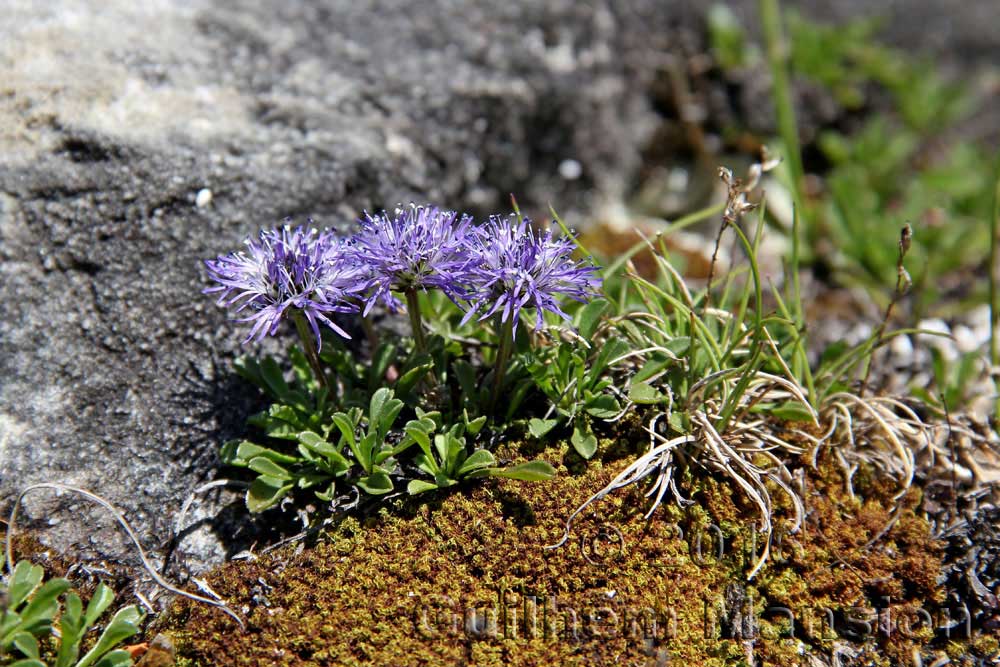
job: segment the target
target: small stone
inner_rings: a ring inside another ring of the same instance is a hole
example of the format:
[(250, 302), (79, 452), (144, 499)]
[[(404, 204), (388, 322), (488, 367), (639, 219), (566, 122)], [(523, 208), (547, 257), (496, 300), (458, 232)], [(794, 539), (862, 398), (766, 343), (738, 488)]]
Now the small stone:
[(582, 166), (578, 161), (571, 159), (566, 159), (561, 162), (558, 167), (558, 172), (563, 179), (571, 181), (579, 178), (582, 174)]
[(894, 362), (897, 367), (907, 367), (913, 364), (914, 358), (914, 349), (913, 344), (909, 336), (901, 335), (893, 338), (890, 344), (891, 354)]
[(960, 323), (954, 327), (952, 332), (959, 352), (963, 354), (978, 350), (982, 343), (977, 337), (974, 331), (969, 327)]
[(211, 204), (213, 198), (213, 194), (211, 190), (207, 188), (200, 189), (196, 195), (195, 204), (197, 208), (204, 208)]

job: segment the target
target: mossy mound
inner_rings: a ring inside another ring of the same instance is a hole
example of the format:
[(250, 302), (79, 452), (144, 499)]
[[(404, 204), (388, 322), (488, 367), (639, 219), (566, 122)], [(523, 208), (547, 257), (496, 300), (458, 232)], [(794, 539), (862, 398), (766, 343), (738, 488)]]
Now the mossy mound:
[(930, 630), (909, 624), (905, 631), (872, 618), (872, 614), (892, 614), (894, 622), (939, 601), (940, 547), (930, 539), (927, 523), (915, 513), (916, 490), (894, 502), (894, 487), (860, 475), (854, 478), (855, 497), (849, 494), (838, 467), (827, 462), (806, 476), (805, 497), (808, 514), (803, 530), (794, 536), (782, 533), (788, 519), (778, 515), (773, 557), (750, 583), (746, 578), (763, 541), (754, 531), (755, 516), (730, 482), (696, 473), (686, 479), (693, 505), (684, 509), (665, 504), (647, 521), (641, 487), (613, 494), (580, 516), (563, 547), (545, 549), (561, 540), (568, 513), (609, 482), (628, 461), (591, 462), (580, 475), (562, 474), (552, 482), (529, 484), (493, 479), (422, 504), (408, 500), (362, 521), (346, 518), (316, 546), (274, 552), (253, 561), (227, 563), (208, 578), (210, 585), (247, 619), (246, 633), (218, 610), (179, 599), (154, 628), (172, 634), (184, 665), (666, 665), (802, 664), (807, 655), (827, 656), (846, 638), (874, 664), (897, 664), (932, 639)]

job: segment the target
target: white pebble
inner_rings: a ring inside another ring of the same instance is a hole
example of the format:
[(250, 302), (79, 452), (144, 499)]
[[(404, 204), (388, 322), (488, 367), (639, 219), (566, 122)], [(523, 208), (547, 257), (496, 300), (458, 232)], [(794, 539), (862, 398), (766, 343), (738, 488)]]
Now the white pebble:
[(958, 323), (953, 330), (953, 334), (957, 348), (960, 353), (966, 353), (978, 350), (981, 344), (973, 330), (967, 326)]
[(582, 166), (578, 161), (571, 159), (567, 159), (562, 161), (558, 167), (558, 170), (561, 177), (566, 180), (577, 180), (582, 174)]
[(951, 330), (945, 321), (939, 318), (931, 318), (922, 320), (918, 324), (918, 328), (925, 331), (943, 334), (943, 336), (939, 335), (921, 334), (917, 335), (918, 345), (937, 348), (943, 355), (946, 360), (951, 361), (957, 358), (958, 352), (953, 340), (951, 338)]
[(207, 207), (212, 202), (213, 194), (211, 190), (207, 188), (200, 189), (196, 196), (195, 203), (196, 207), (201, 208)]
[(902, 367), (909, 367), (913, 362), (914, 350), (912, 342), (909, 336), (901, 335), (893, 338), (890, 344), (890, 348), (892, 356), (897, 366)]

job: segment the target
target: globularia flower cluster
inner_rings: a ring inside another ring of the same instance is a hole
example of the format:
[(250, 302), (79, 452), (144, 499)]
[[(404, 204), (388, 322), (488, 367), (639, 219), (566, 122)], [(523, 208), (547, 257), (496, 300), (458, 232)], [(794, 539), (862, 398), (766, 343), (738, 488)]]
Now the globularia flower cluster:
[[(535, 308), (535, 328), (543, 326), (543, 310), (569, 319), (558, 303), (563, 297), (584, 301), (597, 292), (600, 284), (596, 266), (572, 259), (572, 240), (534, 231), (527, 218), (492, 216), (484, 225), (475, 225), (471, 217), (431, 207), (411, 206), (372, 216), (366, 213), (355, 236), (342, 240), (330, 231), (288, 226), (260, 233), (259, 238), (246, 240), (247, 249), (206, 261), (209, 277), (217, 284), (204, 291), (219, 294), (219, 303), (251, 314), (236, 321), (253, 322), (245, 343), (275, 334), (282, 319), (305, 318), (318, 345), (321, 341), (320, 323), (344, 337), (350, 336), (330, 318), (333, 313), (362, 312), (366, 315), (376, 303), (397, 305), (393, 292), (405, 295), (416, 330), (420, 322), (416, 307), (417, 290), (439, 289), (466, 311), (465, 321), (497, 315), (515, 333), (522, 308)], [(419, 342), (423, 339), (420, 330), (413, 331)]]
[(282, 320), (300, 313), (308, 323), (317, 342), (321, 343), (319, 323), (323, 323), (343, 337), (350, 336), (329, 317), (331, 313), (357, 312), (357, 299), (366, 288), (365, 274), (346, 258), (350, 248), (331, 232), (300, 227), (293, 229), (287, 224), (283, 228), (260, 232), (258, 238), (245, 240), (246, 250), (205, 261), (209, 276), (217, 284), (206, 289), (205, 293), (219, 293), (219, 305), (236, 306), (236, 312), (249, 311), (249, 316), (237, 318), (238, 322), (254, 322), (244, 343), (275, 334)]

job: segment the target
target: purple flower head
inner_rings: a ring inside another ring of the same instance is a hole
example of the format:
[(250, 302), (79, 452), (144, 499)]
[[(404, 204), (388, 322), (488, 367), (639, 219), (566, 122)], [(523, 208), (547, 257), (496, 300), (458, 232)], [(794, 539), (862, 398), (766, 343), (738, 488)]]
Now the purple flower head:
[(351, 337), (330, 319), (330, 313), (356, 312), (358, 308), (350, 299), (357, 296), (363, 288), (362, 274), (341, 259), (346, 247), (332, 232), (300, 227), (293, 229), (287, 225), (279, 229), (261, 231), (257, 239), (248, 238), (245, 242), (247, 249), (205, 261), (209, 277), (217, 284), (205, 289), (204, 293), (219, 293), (218, 305), (237, 306), (235, 313), (249, 309), (253, 314), (234, 321), (254, 322), (244, 343), (275, 334), (282, 319), (299, 312), (305, 317), (317, 341), (317, 346), (321, 346), (320, 321), (345, 339)]
[(419, 289), (439, 288), (452, 299), (464, 297), (465, 267), (468, 262), (465, 240), (472, 220), (470, 216), (429, 207), (411, 205), (405, 208), (397, 208), (391, 218), (386, 211), (373, 216), (367, 213), (361, 223), (361, 230), (354, 236), (352, 251), (358, 263), (368, 269), (367, 292), (364, 314), (368, 314), (375, 302), (398, 303), (391, 294), (392, 290), (403, 292)]
[(491, 216), (487, 223), (477, 228), (469, 236), (471, 290), (470, 307), (462, 322), (467, 322), (476, 313), (484, 311), (480, 321), (499, 312), (502, 323), (511, 322), (515, 335), (521, 309), (527, 307), (536, 308), (536, 330), (544, 326), (543, 311), (553, 312), (568, 320), (572, 319), (559, 307), (559, 299), (565, 296), (584, 303), (596, 294), (601, 282), (595, 265), (572, 260), (574, 245), (570, 239), (553, 237), (551, 232), (534, 232), (528, 219), (519, 220), (513, 215), (507, 217)]

